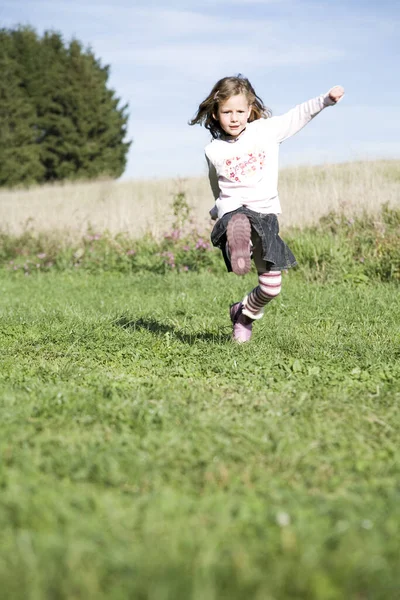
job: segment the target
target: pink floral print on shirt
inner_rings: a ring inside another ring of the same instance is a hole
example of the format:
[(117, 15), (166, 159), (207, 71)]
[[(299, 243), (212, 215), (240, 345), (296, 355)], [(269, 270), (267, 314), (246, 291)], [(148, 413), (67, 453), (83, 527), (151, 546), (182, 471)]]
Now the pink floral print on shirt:
[(257, 176), (261, 176), (265, 161), (265, 151), (247, 153), (246, 155), (233, 157), (225, 160), (222, 166), (221, 173), (227, 179), (241, 183), (249, 179), (253, 179)]

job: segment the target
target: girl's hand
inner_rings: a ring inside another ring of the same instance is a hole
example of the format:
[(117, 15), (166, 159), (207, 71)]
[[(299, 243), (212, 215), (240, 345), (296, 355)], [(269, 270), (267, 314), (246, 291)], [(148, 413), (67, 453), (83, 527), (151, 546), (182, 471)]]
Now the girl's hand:
[(344, 89), (342, 86), (338, 85), (330, 89), (328, 93), (331, 100), (336, 103), (343, 97), (344, 93)]

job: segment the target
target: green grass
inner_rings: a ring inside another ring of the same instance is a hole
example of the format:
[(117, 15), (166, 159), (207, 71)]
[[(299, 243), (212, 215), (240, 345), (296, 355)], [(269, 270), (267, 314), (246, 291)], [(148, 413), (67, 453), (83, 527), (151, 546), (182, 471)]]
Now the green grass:
[(252, 287), (255, 276), (214, 275), (208, 273), (120, 275), (116, 274), (52, 273), (27, 277), (0, 271), (1, 346), (0, 387), (1, 432), (0, 443), (0, 584), (3, 598), (31, 600), (48, 599), (229, 600), (323, 599), (386, 600), (399, 597), (400, 489), (399, 485), (400, 315), (398, 284), (347, 282), (341, 284), (306, 282), (298, 272), (285, 275), (282, 294), (255, 326), (254, 341), (241, 347), (231, 344), (227, 307)]

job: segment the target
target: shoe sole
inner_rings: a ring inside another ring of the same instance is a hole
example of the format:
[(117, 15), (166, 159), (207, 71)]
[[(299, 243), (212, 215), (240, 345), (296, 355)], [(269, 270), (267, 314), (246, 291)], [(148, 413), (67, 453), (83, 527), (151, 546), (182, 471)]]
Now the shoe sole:
[(249, 219), (243, 214), (237, 214), (232, 217), (229, 222), (227, 228), (227, 238), (232, 269), (235, 274), (240, 275), (244, 275), (250, 271), (251, 267), (250, 241), (251, 237), (251, 225)]

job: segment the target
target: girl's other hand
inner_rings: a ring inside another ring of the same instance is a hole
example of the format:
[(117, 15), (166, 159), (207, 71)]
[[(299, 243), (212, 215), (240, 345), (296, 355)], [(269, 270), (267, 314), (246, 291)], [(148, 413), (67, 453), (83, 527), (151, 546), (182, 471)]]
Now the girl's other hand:
[(338, 85), (330, 89), (328, 93), (331, 100), (336, 103), (337, 102), (343, 97), (344, 93), (344, 89), (342, 86)]

